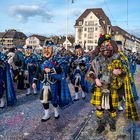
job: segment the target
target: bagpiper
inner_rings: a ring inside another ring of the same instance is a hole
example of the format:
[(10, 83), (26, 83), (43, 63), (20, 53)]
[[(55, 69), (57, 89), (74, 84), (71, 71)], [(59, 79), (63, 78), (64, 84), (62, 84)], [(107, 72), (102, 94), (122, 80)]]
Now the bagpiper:
[(54, 115), (55, 119), (58, 119), (59, 117), (59, 112), (58, 108), (59, 106), (62, 107), (69, 104), (72, 101), (67, 82), (64, 75), (62, 73), (62, 69), (58, 63), (56, 58), (55, 57), (57, 50), (57, 49), (53, 42), (49, 41), (46, 41), (43, 47), (43, 55), (42, 62), (38, 68), (37, 72), (35, 75), (32, 86), (34, 90), (35, 87), (36, 89), (36, 85), (39, 79), (43, 84), (43, 87), (41, 93), (40, 100), (43, 106), (45, 115), (42, 117), (41, 121), (44, 122), (50, 119), (50, 102), (53, 106), (54, 110)]
[(75, 48), (75, 57), (73, 57), (73, 60), (72, 58), (70, 66), (71, 68), (71, 79), (72, 83), (74, 86), (75, 92), (75, 96), (74, 101), (78, 101), (79, 99), (79, 93), (81, 87), (82, 100), (83, 99), (87, 98), (86, 97), (86, 93), (88, 92), (87, 86), (86, 88), (87, 83), (85, 79), (85, 76), (87, 71), (89, 67), (88, 62), (85, 56), (83, 56), (83, 51), (81, 45), (76, 45)]
[[(25, 82), (24, 80), (25, 84), (25, 85), (27, 89), (26, 95), (30, 95), (32, 91), (31, 91), (32, 89), (31, 84), (32, 86), (33, 79), (35, 74), (37, 70), (38, 64), (38, 60), (37, 56), (33, 53), (33, 49), (32, 46), (27, 46), (25, 49), (25, 67), (24, 72)], [(37, 88), (35, 89), (33, 89), (33, 94), (36, 95), (37, 93)]]
[[(16, 101), (16, 95), (14, 90), (13, 81), (11, 75), (10, 69), (10, 65), (8, 64), (6, 56), (2, 53), (0, 51), (0, 108), (3, 108), (5, 105), (6, 99), (7, 101), (7, 105), (10, 106), (14, 105)], [(5, 93), (7, 94), (4, 94)]]
[[(116, 131), (116, 118), (117, 114), (116, 110), (118, 107), (119, 100), (118, 94), (118, 90), (123, 86), (124, 86), (124, 90), (126, 110), (126, 117), (135, 121), (139, 120), (139, 116), (137, 112), (135, 104), (132, 90), (131, 85), (131, 81), (129, 77), (129, 69), (123, 64), (121, 56), (118, 52), (118, 49), (116, 44), (109, 34), (105, 34), (100, 37), (98, 41), (98, 46), (99, 52), (98, 54), (92, 62), (91, 74), (90, 72), (88, 76), (92, 76), (95, 81), (96, 85), (95, 90), (92, 96), (91, 103), (92, 105), (96, 106), (96, 112), (98, 127), (96, 130), (97, 134), (101, 134), (105, 129), (106, 124), (109, 123), (111, 132), (112, 131)], [(108, 110), (109, 114), (109, 115), (108, 119), (104, 117), (104, 112)]]

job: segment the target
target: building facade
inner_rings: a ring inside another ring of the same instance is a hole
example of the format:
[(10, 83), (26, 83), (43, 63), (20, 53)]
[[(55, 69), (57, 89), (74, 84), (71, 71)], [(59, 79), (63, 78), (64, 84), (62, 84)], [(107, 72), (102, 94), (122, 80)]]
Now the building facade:
[[(104, 32), (104, 27), (107, 29), (108, 34), (110, 32), (111, 24), (110, 20), (109, 19), (105, 14), (103, 10), (100, 8), (96, 8), (98, 9), (89, 9), (85, 10), (85, 12), (76, 20), (75, 29), (76, 30), (75, 37), (75, 43), (77, 44), (81, 44), (82, 46), (85, 50), (86, 51), (94, 50), (97, 45), (98, 39), (100, 35), (100, 34), (104, 34), (105, 30)], [(105, 25), (103, 26), (105, 27), (102, 26), (100, 20)]]
[(27, 37), (24, 33), (17, 31), (13, 29), (9, 29), (11, 30), (7, 30), (4, 32), (0, 32), (0, 45), (2, 45), (7, 48), (10, 48), (18, 46), (23, 45), (25, 44), (25, 40)]
[(111, 30), (113, 37), (116, 41), (121, 41), (124, 48), (131, 50), (132, 52), (136, 52), (136, 51), (140, 50), (140, 39), (139, 39), (133, 35), (130, 34), (121, 28), (117, 26), (112, 26)]
[(66, 48), (67, 47), (72, 48), (75, 44), (74, 45), (75, 40), (74, 36), (68, 36), (66, 41), (66, 37), (64, 36), (63, 36), (61, 37), (60, 38), (58, 43), (61, 47), (62, 46)]
[(46, 37), (38, 35), (32, 35), (28, 37), (25, 42), (25, 47), (30, 46), (34, 48), (34, 49), (38, 49), (42, 47), (44, 44), (45, 39), (46, 41)]

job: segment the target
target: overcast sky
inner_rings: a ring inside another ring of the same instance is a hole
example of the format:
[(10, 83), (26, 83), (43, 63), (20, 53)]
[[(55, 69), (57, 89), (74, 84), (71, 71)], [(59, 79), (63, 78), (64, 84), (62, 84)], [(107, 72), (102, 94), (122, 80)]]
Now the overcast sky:
[[(72, 5), (71, 0), (18, 0), (0, 0), (0, 32), (4, 31), (6, 29), (16, 29), (21, 31), (28, 35), (34, 33), (48, 36), (49, 35), (65, 35), (66, 31), (66, 12), (68, 9), (68, 33), (71, 34), (75, 34), (75, 30), (74, 28), (75, 20), (88, 8), (101, 8), (105, 11), (106, 15), (110, 18), (112, 25), (117, 25), (133, 34), (134, 34), (138, 37), (140, 37), (140, 0), (128, 0), (128, 12), (127, 11), (127, 0), (74, 0), (74, 2)], [(128, 13), (128, 17), (127, 14)]]

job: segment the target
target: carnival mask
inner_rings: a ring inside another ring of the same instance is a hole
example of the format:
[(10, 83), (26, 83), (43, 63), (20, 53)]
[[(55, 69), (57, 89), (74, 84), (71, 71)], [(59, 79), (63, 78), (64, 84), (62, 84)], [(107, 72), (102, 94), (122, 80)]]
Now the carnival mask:
[(25, 51), (25, 55), (28, 56), (30, 56), (32, 54), (32, 50), (30, 49), (26, 49)]
[(53, 49), (52, 46), (47, 46), (49, 47), (44, 47), (43, 52), (43, 56), (47, 58), (50, 58), (51, 57), (53, 53)]
[(82, 56), (83, 52), (82, 53), (82, 48), (79, 48), (75, 50), (77, 56), (80, 56), (78, 57)]

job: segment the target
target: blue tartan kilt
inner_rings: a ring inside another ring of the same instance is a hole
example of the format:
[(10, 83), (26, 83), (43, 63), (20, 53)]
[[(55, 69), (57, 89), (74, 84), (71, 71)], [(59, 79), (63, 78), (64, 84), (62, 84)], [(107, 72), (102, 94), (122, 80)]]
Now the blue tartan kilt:
[(63, 107), (70, 104), (71, 102), (72, 104), (72, 99), (68, 85), (68, 83), (66, 79), (64, 78), (62, 78), (61, 83), (61, 92), (60, 96), (59, 105), (61, 107)]
[(50, 85), (51, 91), (51, 103), (54, 104), (59, 104), (59, 93), (58, 86), (58, 82), (54, 83), (56, 84), (52, 84)]

